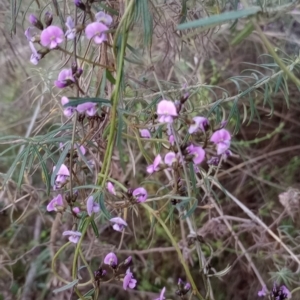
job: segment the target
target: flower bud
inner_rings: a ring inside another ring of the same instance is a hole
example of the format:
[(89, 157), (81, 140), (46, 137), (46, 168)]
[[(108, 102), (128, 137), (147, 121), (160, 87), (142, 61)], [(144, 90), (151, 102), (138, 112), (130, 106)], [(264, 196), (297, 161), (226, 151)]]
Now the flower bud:
[(126, 266), (130, 264), (132, 260), (132, 258), (130, 255), (129, 257), (125, 259), (124, 264), (124, 266)]
[(46, 27), (50, 26), (52, 23), (53, 17), (52, 13), (51, 13), (47, 11), (44, 15), (44, 22), (46, 25)]
[(29, 22), (34, 26), (39, 29), (41, 30), (45, 29), (43, 27), (43, 25), (39, 19), (33, 14), (30, 14), (29, 18)]
[(86, 10), (86, 6), (82, 2), (81, 0), (74, 0), (74, 3), (76, 6), (77, 7), (84, 11)]

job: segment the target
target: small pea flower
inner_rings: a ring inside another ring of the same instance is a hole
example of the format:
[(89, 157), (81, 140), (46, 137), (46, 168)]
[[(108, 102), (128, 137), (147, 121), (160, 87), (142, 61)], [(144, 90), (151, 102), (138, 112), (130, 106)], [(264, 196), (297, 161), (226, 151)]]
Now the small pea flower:
[(78, 152), (82, 155), (84, 156), (86, 154), (86, 150), (84, 146), (83, 145), (79, 146), (77, 145), (79, 144), (75, 144), (74, 146), (77, 150), (77, 152)]
[(216, 145), (217, 149), (217, 154), (220, 155), (224, 153), (230, 146), (231, 136), (229, 132), (225, 129), (222, 129), (215, 131), (211, 137), (210, 140), (212, 142)]
[(164, 163), (170, 167), (174, 164), (173, 163), (177, 161), (176, 156), (177, 155), (173, 152), (169, 152), (165, 155), (164, 162)]
[(164, 296), (166, 288), (164, 287), (161, 291), (160, 296), (157, 298), (153, 300), (165, 300), (165, 297)]
[(116, 195), (116, 192), (114, 186), (111, 182), (107, 182), (107, 189), (109, 192), (110, 193), (114, 195)]
[(90, 216), (94, 213), (96, 213), (100, 211), (100, 207), (99, 204), (94, 201), (94, 197), (92, 196), (90, 196), (87, 201), (87, 202), (86, 206), (88, 215)]
[(199, 146), (190, 145), (187, 150), (188, 150), (189, 154), (191, 154), (193, 157), (193, 161), (195, 165), (199, 164), (204, 161), (205, 156), (205, 152), (203, 148)]
[(59, 73), (58, 77), (58, 81), (57, 79), (54, 83), (56, 87), (60, 88), (64, 88), (70, 85), (75, 82), (75, 80), (72, 73), (72, 69), (64, 69)]
[(267, 289), (265, 285), (264, 287), (263, 285), (262, 290), (259, 291), (258, 294), (259, 297), (263, 297), (267, 295)]
[[(70, 175), (70, 173), (66, 165), (62, 164), (60, 167), (60, 168), (56, 174), (55, 185), (55, 189), (61, 188), (67, 181)], [(53, 170), (54, 171), (56, 167), (54, 165)]]
[(87, 103), (79, 104), (76, 109), (80, 113), (86, 113), (87, 115), (92, 117), (93, 115), (94, 117), (97, 112), (97, 104), (92, 102), (85, 102)]
[[(67, 118), (71, 117), (74, 113), (76, 109), (74, 108), (76, 107), (69, 106), (65, 108), (64, 108), (63, 112), (64, 114)], [(61, 103), (63, 106), (67, 104), (68, 102), (69, 104), (69, 99), (67, 97), (63, 96), (61, 99)]]
[(76, 6), (82, 10), (85, 11), (86, 7), (84, 3), (83, 4), (81, 0), (74, 0), (74, 2), (75, 6)]
[(104, 260), (104, 264), (106, 264), (112, 267), (112, 268), (116, 268), (118, 264), (118, 260), (116, 255), (112, 252), (111, 252), (105, 256)]
[(91, 39), (93, 38), (95, 44), (100, 44), (107, 40), (107, 36), (105, 32), (109, 29), (107, 26), (101, 23), (97, 22), (92, 22), (94, 23), (90, 23), (85, 29), (86, 38)]
[(73, 243), (77, 244), (82, 234), (81, 233), (81, 232), (76, 231), (72, 231), (68, 230), (70, 231), (65, 231), (63, 232), (63, 236), (69, 236), (69, 241)]
[(127, 290), (128, 286), (131, 289), (135, 288), (137, 281), (137, 280), (133, 278), (133, 274), (131, 273), (130, 269), (131, 268), (127, 269), (126, 274), (123, 280), (123, 289), (126, 290)]
[(108, 14), (106, 14), (102, 11), (99, 12), (95, 14), (95, 19), (96, 17), (97, 22), (100, 22), (108, 26), (110, 26), (113, 20), (111, 16)]
[(177, 111), (175, 104), (171, 101), (165, 100), (163, 100), (159, 102), (157, 106), (157, 113), (159, 117), (159, 119), (158, 119), (160, 123), (172, 123), (175, 116), (176, 118), (177, 114), (178, 116)]
[(174, 135), (170, 135), (168, 141), (169, 139), (169, 143), (173, 146), (175, 144), (175, 140)]
[(118, 217), (116, 217), (111, 219), (110, 218), (110, 222), (114, 223), (113, 228), (116, 231), (122, 232), (123, 230), (127, 225), (126, 220), (125, 222), (122, 218)]
[(35, 36), (37, 35), (36, 31), (33, 30), (35, 30), (34, 27), (28, 27), (25, 31), (24, 33), (28, 41), (33, 42), (37, 41), (36, 40), (36, 37)]
[(48, 205), (47, 206), (47, 210), (48, 212), (53, 211), (57, 211), (58, 206), (63, 207), (63, 202), (62, 195), (60, 194), (58, 195), (50, 201)]
[(145, 202), (147, 199), (148, 194), (147, 193), (146, 189), (142, 187), (140, 187), (136, 189), (132, 192), (133, 198), (134, 196), (137, 200), (137, 202)]
[(65, 37), (66, 35), (67, 39), (71, 39), (70, 40), (75, 38), (76, 36), (76, 31), (75, 24), (71, 16), (69, 16), (68, 15), (67, 20), (65, 24), (67, 27), (68, 28), (66, 32), (65, 33)]
[(63, 42), (64, 38), (64, 34), (62, 30), (62, 29), (57, 26), (55, 26), (51, 25), (42, 31), (40, 38), (40, 40), (41, 44), (45, 47), (50, 47), (48, 48), (53, 49)]
[(152, 165), (150, 165), (147, 167), (147, 171), (150, 175), (151, 174), (156, 171), (159, 171), (159, 166), (162, 160), (161, 156), (159, 153), (155, 158)]
[(141, 137), (146, 138), (151, 138), (151, 135), (149, 130), (147, 129), (141, 129), (139, 130)]
[(41, 30), (43, 30), (43, 24), (41, 22), (34, 14), (30, 14), (29, 19), (29, 21), (32, 25)]
[(72, 210), (75, 215), (76, 213), (76, 215), (80, 213), (80, 211), (79, 207), (74, 207)]
[(194, 124), (190, 125), (188, 132), (191, 134), (196, 132), (200, 129), (201, 131), (205, 132), (209, 124), (209, 122), (207, 118), (199, 116), (193, 118), (193, 123)]

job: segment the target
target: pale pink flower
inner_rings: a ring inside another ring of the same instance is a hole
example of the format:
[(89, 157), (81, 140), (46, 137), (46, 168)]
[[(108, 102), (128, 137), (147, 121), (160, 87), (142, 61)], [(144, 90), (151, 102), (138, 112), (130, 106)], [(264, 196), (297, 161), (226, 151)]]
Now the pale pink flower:
[(147, 167), (147, 171), (150, 175), (151, 174), (154, 172), (159, 170), (159, 166), (162, 160), (161, 156), (159, 153), (155, 158), (152, 165), (150, 165)]
[(187, 149), (188, 149), (189, 154), (193, 155), (193, 160), (194, 164), (200, 164), (205, 158), (205, 152), (203, 148), (199, 146), (190, 145)]
[(76, 151), (80, 152), (80, 154), (84, 156), (86, 154), (86, 150), (84, 146), (83, 145), (79, 146), (77, 145), (79, 144), (75, 144), (74, 147), (78, 150)]
[(164, 296), (166, 288), (164, 287), (161, 291), (160, 296), (157, 298), (153, 300), (165, 300), (165, 297)]
[(94, 201), (94, 197), (92, 196), (90, 196), (87, 201), (86, 206), (88, 215), (90, 216), (94, 213), (96, 213), (100, 211), (100, 207), (99, 204)]
[(63, 236), (69, 236), (69, 241), (73, 243), (77, 244), (82, 234), (80, 233), (82, 232), (74, 231), (68, 230), (70, 231), (65, 231), (63, 232)]
[(57, 211), (57, 207), (61, 206), (62, 208), (63, 204), (63, 199), (61, 194), (58, 195), (50, 201), (48, 205), (47, 206), (47, 210), (48, 212), (53, 211)]
[(177, 112), (175, 104), (171, 101), (167, 100), (163, 100), (159, 102), (157, 106), (157, 113), (159, 117), (159, 119), (158, 119), (160, 123), (171, 123), (173, 122), (173, 118), (177, 116), (178, 115)]
[(173, 163), (177, 161), (176, 156), (177, 155), (173, 152), (169, 152), (165, 155), (164, 162), (164, 163), (170, 167), (171, 167)]
[[(55, 189), (57, 189), (64, 185), (67, 181), (70, 175), (70, 173), (66, 165), (62, 164), (60, 167), (60, 168), (56, 174), (55, 185)], [(54, 165), (53, 170), (54, 172), (56, 167)]]
[(139, 130), (141, 137), (146, 138), (151, 138), (151, 135), (149, 130), (147, 129), (139, 129)]
[(80, 211), (79, 207), (75, 207), (71, 210), (76, 214), (79, 214), (80, 212)]
[(222, 129), (215, 131), (211, 137), (210, 140), (212, 142), (216, 145), (217, 149), (217, 154), (220, 155), (224, 153), (230, 146), (231, 136), (229, 132), (225, 129)]
[(34, 45), (31, 41), (29, 41), (29, 45), (31, 49), (32, 53), (30, 58), (30, 62), (35, 65), (37, 65), (40, 60), (42, 57), (42, 56), (36, 49)]
[(104, 264), (111, 266), (113, 268), (115, 268), (118, 264), (118, 260), (116, 255), (112, 252), (111, 252), (107, 254), (104, 259)]
[(48, 48), (52, 49), (56, 48), (59, 44), (63, 42), (64, 38), (64, 34), (62, 30), (62, 29), (57, 26), (55, 26), (51, 25), (42, 31), (40, 38), (40, 40), (41, 44), (45, 47), (50, 47)]
[(97, 112), (97, 104), (92, 102), (85, 102), (87, 103), (83, 103), (76, 106), (78, 107), (76, 108), (79, 113), (85, 113), (89, 116), (94, 116)]
[(67, 20), (65, 24), (67, 27), (68, 28), (65, 34), (65, 35), (67, 38), (68, 39), (74, 39), (76, 36), (76, 31), (75, 24), (71, 16), (69, 16), (68, 15)]
[(58, 77), (58, 81), (57, 79), (54, 83), (56, 87), (60, 88), (64, 88), (68, 86), (74, 82), (75, 82), (75, 80), (73, 74), (72, 69), (64, 69), (59, 73)]
[(114, 186), (111, 182), (107, 182), (107, 189), (109, 192), (110, 193), (114, 195), (116, 195), (116, 192)]
[(117, 231), (122, 232), (123, 230), (127, 225), (126, 220), (125, 222), (122, 218), (118, 217), (117, 217), (110, 219), (110, 222), (114, 223), (113, 228), (113, 229)]
[(146, 189), (142, 187), (138, 187), (140, 188), (135, 189), (132, 194), (137, 200), (139, 202), (145, 202), (147, 198), (148, 195)]
[(207, 127), (209, 123), (208, 119), (204, 117), (198, 116), (196, 117), (194, 117), (193, 120), (194, 123), (191, 125), (190, 126), (188, 132), (191, 134), (198, 131), (199, 129), (204, 132), (205, 132)]
[(173, 146), (175, 143), (175, 139), (173, 135), (170, 135), (168, 141), (169, 139), (169, 143)]
[(85, 33), (87, 38), (90, 39), (94, 38), (93, 39), (96, 44), (100, 44), (107, 40), (107, 36), (105, 32), (109, 29), (107, 26), (102, 23), (96, 22), (92, 22), (94, 23), (90, 23), (85, 29)]
[(110, 26), (113, 20), (111, 16), (107, 14), (106, 14), (102, 11), (101, 11), (97, 13), (96, 12), (95, 17), (97, 21), (102, 23), (108, 26)]
[(128, 270), (127, 268), (126, 274), (123, 280), (123, 287), (125, 291), (128, 287), (131, 289), (132, 289), (136, 286), (137, 280), (133, 278), (133, 274), (130, 271), (130, 267)]
[[(74, 114), (75, 110), (76, 110), (75, 107), (69, 106), (65, 108), (64, 108), (63, 112), (65, 116), (69, 118), (70, 117)], [(61, 99), (61, 103), (63, 106), (67, 104), (68, 102), (69, 104), (69, 99), (67, 97), (63, 96)]]

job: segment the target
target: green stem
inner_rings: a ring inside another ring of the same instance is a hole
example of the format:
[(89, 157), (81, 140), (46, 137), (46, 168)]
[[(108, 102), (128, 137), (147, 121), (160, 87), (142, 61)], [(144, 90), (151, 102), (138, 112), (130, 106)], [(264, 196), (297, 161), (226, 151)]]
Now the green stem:
[(152, 215), (154, 216), (161, 225), (168, 236), (171, 242), (177, 253), (181, 263), (185, 271), (187, 277), (192, 286), (193, 290), (193, 293), (197, 295), (199, 300), (200, 299), (204, 300), (204, 298), (200, 293), (198, 290), (193, 278), (187, 265), (184, 259), (180, 249), (172, 234), (169, 230), (165, 223), (163, 221), (149, 205), (142, 203), (141, 205)]

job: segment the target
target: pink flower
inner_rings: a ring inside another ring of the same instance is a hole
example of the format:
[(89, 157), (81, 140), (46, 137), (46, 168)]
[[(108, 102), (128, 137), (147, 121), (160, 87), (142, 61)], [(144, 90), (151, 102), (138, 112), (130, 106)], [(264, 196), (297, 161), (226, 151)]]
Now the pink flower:
[[(70, 117), (74, 114), (75, 110), (75, 108), (70, 106), (65, 108), (64, 108), (63, 112), (65, 116), (69, 118)], [(63, 106), (67, 104), (68, 102), (69, 104), (69, 99), (67, 97), (63, 96), (61, 99), (61, 103)]]
[(78, 150), (76, 151), (80, 152), (80, 154), (84, 156), (86, 152), (86, 150), (84, 146), (83, 145), (79, 146), (77, 145), (79, 144), (75, 144), (74, 147)]
[[(62, 164), (60, 167), (60, 168), (56, 174), (55, 185), (55, 189), (60, 188), (66, 183), (68, 178), (70, 175), (70, 173), (66, 165)], [(56, 167), (54, 165), (53, 170), (54, 171)]]
[(141, 137), (146, 138), (151, 138), (151, 135), (149, 130), (147, 129), (141, 129), (139, 130)]
[(127, 224), (123, 219), (119, 217), (115, 217), (115, 218), (110, 219), (110, 222), (114, 223), (113, 228), (113, 229), (117, 231), (122, 232), (125, 226), (127, 226)]
[(91, 102), (85, 102), (87, 103), (79, 104), (76, 109), (80, 113), (85, 113), (89, 116), (93, 116), (97, 113), (97, 109), (96, 105), (98, 104)]
[(64, 36), (62, 29), (56, 26), (51, 25), (42, 31), (40, 38), (40, 40), (41, 44), (45, 47), (50, 47), (48, 48), (52, 49), (56, 48), (59, 44), (63, 42)]
[(109, 192), (110, 193), (114, 195), (116, 195), (116, 192), (114, 186), (111, 182), (107, 182), (107, 188)]
[(173, 118), (177, 116), (178, 115), (177, 112), (175, 104), (171, 101), (165, 100), (163, 100), (159, 102), (157, 106), (157, 113), (159, 117), (159, 122), (162, 123), (171, 123), (173, 122)]
[(59, 73), (58, 77), (58, 81), (57, 79), (54, 83), (58, 88), (64, 88), (68, 86), (74, 82), (75, 82), (75, 80), (72, 73), (72, 69), (64, 69)]
[(68, 15), (67, 20), (65, 24), (66, 25), (68, 29), (65, 34), (65, 35), (67, 38), (68, 39), (74, 39), (76, 36), (76, 31), (75, 24), (71, 16), (69, 16)]
[(38, 34), (37, 33), (34, 29), (34, 27), (28, 27), (24, 33), (28, 41), (34, 42), (35, 40), (34, 36)]
[(63, 205), (63, 201), (62, 196), (60, 193), (59, 195), (51, 200), (47, 206), (47, 210), (48, 212), (53, 211), (57, 211), (57, 207), (60, 206), (62, 207)]
[(32, 25), (41, 30), (43, 30), (43, 24), (41, 22), (34, 14), (30, 14), (29, 19), (29, 21)]
[(265, 285), (264, 287), (263, 285), (262, 290), (259, 291), (258, 294), (259, 297), (263, 297), (267, 295), (267, 289)]
[(135, 189), (132, 194), (137, 200), (139, 202), (145, 202), (147, 198), (148, 195), (146, 189), (142, 187), (138, 187), (140, 188)]
[(106, 264), (112, 267), (113, 268), (115, 268), (118, 264), (118, 260), (116, 255), (112, 252), (111, 252), (105, 256), (104, 260), (104, 264)]
[(97, 22), (93, 22), (86, 26), (85, 33), (88, 39), (93, 39), (96, 44), (100, 44), (105, 41), (107, 41), (107, 36), (105, 32), (109, 29), (107, 26), (101, 23)]
[(204, 160), (205, 156), (205, 152), (203, 148), (199, 146), (190, 145), (187, 149), (188, 149), (189, 154), (193, 155), (193, 160), (194, 164), (199, 164)]
[(128, 287), (132, 289), (136, 286), (137, 280), (133, 278), (133, 274), (130, 271), (130, 267), (128, 270), (127, 268), (126, 274), (123, 280), (123, 288), (125, 291)]
[(169, 152), (165, 155), (164, 162), (165, 164), (171, 167), (174, 161), (175, 162), (177, 161), (176, 156), (177, 155), (173, 152)]
[(71, 210), (76, 214), (79, 214), (80, 212), (80, 211), (79, 207), (75, 207)]
[(210, 140), (212, 142), (217, 145), (217, 154), (220, 155), (224, 153), (230, 146), (231, 136), (229, 132), (225, 129), (221, 129), (216, 131), (215, 131), (211, 137)]
[(191, 125), (190, 126), (188, 132), (191, 134), (198, 131), (199, 129), (205, 132), (207, 127), (209, 123), (208, 119), (204, 117), (196, 116), (198, 117), (194, 117), (193, 120), (194, 123)]
[(87, 201), (87, 202), (86, 206), (88, 215), (90, 216), (94, 213), (96, 213), (100, 211), (100, 207), (98, 203), (94, 202), (94, 200), (93, 196), (90, 196)]
[(161, 291), (159, 298), (154, 299), (156, 300), (165, 300), (164, 294), (166, 289), (165, 286)]
[(175, 140), (173, 135), (170, 135), (168, 141), (169, 139), (169, 143), (172, 145), (176, 144), (175, 143)]
[(63, 232), (63, 236), (69, 236), (69, 241), (73, 243), (77, 244), (81, 236), (81, 232), (75, 231), (74, 231), (68, 230), (70, 231), (65, 231)]
[(42, 55), (41, 54), (37, 52), (36, 48), (35, 48), (33, 43), (30, 40), (29, 45), (30, 46), (32, 53), (30, 58), (30, 62), (35, 65), (37, 65), (40, 60), (42, 57)]
[(102, 11), (99, 12), (95, 14), (95, 19), (96, 17), (97, 22), (100, 22), (108, 26), (110, 26), (113, 20), (111, 16), (107, 14), (106, 14)]
[(162, 159), (160, 155), (160, 154), (156, 156), (152, 165), (150, 165), (147, 167), (147, 171), (150, 175), (151, 174), (154, 172), (159, 170), (159, 164), (161, 163)]

